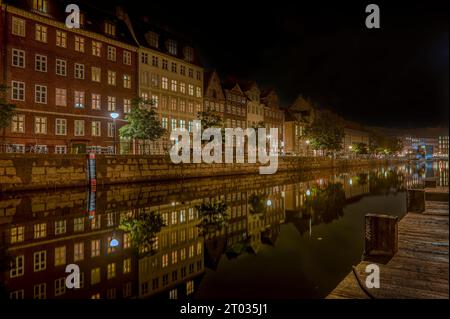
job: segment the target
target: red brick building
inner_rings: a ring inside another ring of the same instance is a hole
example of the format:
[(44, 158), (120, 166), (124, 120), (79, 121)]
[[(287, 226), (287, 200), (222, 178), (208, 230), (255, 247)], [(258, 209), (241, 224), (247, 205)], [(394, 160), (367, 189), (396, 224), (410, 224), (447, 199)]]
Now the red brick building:
[[(127, 15), (119, 10), (117, 12), (97, 11), (86, 5), (80, 4), (80, 28), (67, 28), (65, 22), (67, 15), (65, 8), (69, 1), (39, 0), (23, 1), (0, 1), (0, 40), (2, 44), (1, 66), (2, 80), (9, 88), (9, 100), (18, 107), (10, 127), (6, 128), (4, 149), (10, 152), (24, 152), (75, 153), (84, 152), (88, 149), (92, 151), (112, 152), (115, 138), (118, 142), (118, 129), (123, 123), (124, 115), (130, 109), (131, 99), (137, 95), (137, 48), (135, 42), (126, 25)], [(116, 129), (111, 117), (111, 113), (119, 113)]]

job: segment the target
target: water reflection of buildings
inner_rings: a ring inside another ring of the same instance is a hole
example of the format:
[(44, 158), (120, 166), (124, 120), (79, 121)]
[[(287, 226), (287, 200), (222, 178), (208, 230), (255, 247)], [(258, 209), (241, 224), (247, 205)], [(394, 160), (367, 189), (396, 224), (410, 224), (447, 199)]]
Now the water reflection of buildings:
[[(311, 232), (312, 226), (333, 221), (341, 217), (345, 205), (369, 194), (374, 194), (417, 184), (430, 174), (438, 178), (441, 184), (448, 184), (448, 162), (438, 162), (430, 167), (401, 166), (389, 169), (359, 170), (352, 173), (338, 173), (331, 177), (318, 177), (305, 182), (300, 178), (293, 178), (290, 174), (273, 176), (265, 181), (259, 176), (240, 177), (238, 182), (235, 178), (192, 182), (185, 190), (175, 183), (148, 185), (122, 185), (100, 189), (94, 197), (82, 190), (61, 191), (52, 193), (5, 194), (0, 197), (0, 247), (11, 256), (12, 268), (1, 274), (0, 287), (3, 283), (10, 298), (145, 298), (151, 297), (180, 298), (193, 296), (204, 278), (205, 268), (217, 269), (221, 258), (234, 258), (239, 256), (258, 253), (264, 245), (276, 245), (282, 223), (293, 223), (301, 234)], [(166, 224), (156, 236), (155, 254), (139, 258), (132, 246), (130, 236), (117, 229), (122, 216), (139, 212), (156, 212), (161, 215)], [(213, 233), (202, 233), (198, 226), (200, 221), (195, 206), (203, 202), (223, 200), (228, 204), (229, 219), (223, 228)], [(79, 265), (81, 273), (81, 289), (66, 289), (65, 284), (65, 266), (72, 263)], [(255, 195), (261, 200), (260, 210), (255, 210), (249, 199)], [(111, 247), (110, 243), (113, 238), (119, 241), (118, 247)]]

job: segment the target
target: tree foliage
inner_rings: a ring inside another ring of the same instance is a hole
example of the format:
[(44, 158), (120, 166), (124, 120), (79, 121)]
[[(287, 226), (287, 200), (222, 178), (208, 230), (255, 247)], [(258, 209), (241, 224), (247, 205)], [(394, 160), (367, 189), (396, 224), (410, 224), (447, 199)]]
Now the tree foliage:
[(14, 116), (15, 106), (15, 105), (7, 102), (8, 87), (4, 84), (0, 84), (0, 129), (3, 129), (9, 126), (11, 122), (12, 117)]
[(201, 221), (198, 226), (200, 229), (203, 235), (208, 234), (214, 233), (220, 230), (227, 224), (228, 217), (227, 210), (228, 206), (224, 201), (217, 202), (209, 202), (194, 206), (197, 210), (199, 217)]
[(119, 129), (119, 133), (122, 138), (142, 140), (150, 140), (154, 141), (164, 135), (167, 131), (161, 125), (154, 107), (154, 101), (150, 100), (145, 100), (141, 98), (137, 98), (132, 100), (130, 113), (126, 117), (128, 123)]
[(342, 120), (337, 116), (330, 112), (326, 111), (317, 115), (311, 125), (306, 128), (305, 134), (309, 140), (311, 145), (313, 149), (333, 152), (333, 153), (342, 149), (342, 142), (345, 135), (344, 130), (344, 125)]
[(372, 131), (369, 140), (369, 152), (372, 154), (394, 154), (401, 151), (403, 147), (402, 143), (400, 139), (396, 137), (386, 135), (379, 132)]
[(368, 154), (368, 145), (366, 143), (360, 142), (352, 145), (352, 149), (354, 153), (362, 155), (363, 154)]
[(251, 194), (249, 197), (248, 201), (250, 206), (248, 211), (252, 214), (258, 214), (260, 213), (265, 214), (266, 212), (266, 203), (267, 195), (265, 194)]
[(149, 213), (141, 213), (136, 216), (130, 216), (122, 219), (118, 228), (124, 231), (130, 233), (132, 244), (138, 251), (144, 254), (150, 254), (154, 252), (153, 246), (156, 240), (156, 235), (160, 232), (162, 227), (165, 226), (163, 219), (160, 215), (153, 212)]

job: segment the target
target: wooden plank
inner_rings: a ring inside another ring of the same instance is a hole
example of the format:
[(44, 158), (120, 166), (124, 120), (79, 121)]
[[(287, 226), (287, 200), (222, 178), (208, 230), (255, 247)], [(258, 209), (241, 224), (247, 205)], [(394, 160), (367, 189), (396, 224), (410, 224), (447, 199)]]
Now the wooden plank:
[[(448, 202), (425, 201), (425, 211), (421, 213), (407, 213), (399, 223), (398, 228), (398, 252), (385, 264), (377, 263), (380, 269), (380, 288), (369, 289), (370, 293), (376, 298), (412, 298), (435, 299), (449, 299), (449, 235)], [(353, 299), (368, 298), (360, 286), (353, 272), (350, 272), (326, 298), (333, 299)], [(364, 283), (366, 276), (365, 268), (372, 262), (362, 260), (355, 268)], [(425, 192), (439, 193), (448, 192), (448, 188), (437, 187), (430, 189), (426, 188)]]

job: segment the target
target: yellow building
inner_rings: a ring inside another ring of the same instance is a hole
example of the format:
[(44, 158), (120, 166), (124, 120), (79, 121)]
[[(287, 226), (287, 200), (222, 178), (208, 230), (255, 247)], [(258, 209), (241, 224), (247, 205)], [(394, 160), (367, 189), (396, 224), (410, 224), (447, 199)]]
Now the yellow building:
[[(138, 53), (139, 61), (138, 65), (139, 83), (138, 93), (144, 99), (151, 99), (154, 103), (161, 120), (162, 126), (170, 132), (173, 128), (184, 128), (190, 131), (193, 127), (193, 120), (197, 119), (197, 114), (203, 110), (203, 70), (197, 53), (191, 45), (182, 39), (169, 33), (164, 30), (156, 28), (145, 21), (135, 21), (132, 26), (139, 45)], [(168, 136), (158, 141), (146, 143), (140, 147), (142, 153), (161, 153), (166, 151), (169, 144)]]

